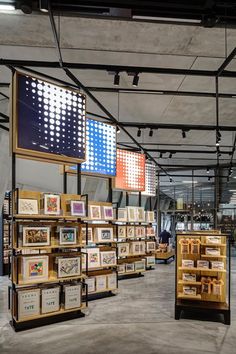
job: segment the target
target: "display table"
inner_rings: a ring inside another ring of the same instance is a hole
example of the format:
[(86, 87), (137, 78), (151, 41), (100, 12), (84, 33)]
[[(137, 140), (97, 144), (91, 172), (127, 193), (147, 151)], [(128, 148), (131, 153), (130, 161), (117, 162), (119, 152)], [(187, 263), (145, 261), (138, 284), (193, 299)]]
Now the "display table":
[(166, 265), (168, 263), (166, 262), (170, 259), (174, 260), (175, 256), (175, 250), (172, 250), (168, 252), (156, 252), (155, 255), (156, 260), (164, 260)]

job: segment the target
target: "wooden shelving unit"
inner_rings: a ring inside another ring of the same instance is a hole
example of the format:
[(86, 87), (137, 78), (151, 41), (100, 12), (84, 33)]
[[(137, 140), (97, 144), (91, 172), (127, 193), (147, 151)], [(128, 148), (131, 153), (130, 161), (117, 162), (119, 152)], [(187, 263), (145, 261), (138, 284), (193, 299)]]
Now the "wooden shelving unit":
[[(225, 324), (230, 324), (230, 248), (227, 239), (227, 235), (214, 231), (205, 231), (203, 232), (186, 232), (178, 234), (176, 244), (177, 248), (176, 261), (176, 282), (175, 319), (179, 319), (183, 310), (192, 312), (200, 311), (206, 313), (223, 313)], [(212, 251), (218, 249), (219, 255), (215, 255), (207, 254), (207, 248), (212, 248)], [(187, 264), (192, 262), (192, 266), (185, 266)], [(202, 264), (204, 267), (198, 267)]]

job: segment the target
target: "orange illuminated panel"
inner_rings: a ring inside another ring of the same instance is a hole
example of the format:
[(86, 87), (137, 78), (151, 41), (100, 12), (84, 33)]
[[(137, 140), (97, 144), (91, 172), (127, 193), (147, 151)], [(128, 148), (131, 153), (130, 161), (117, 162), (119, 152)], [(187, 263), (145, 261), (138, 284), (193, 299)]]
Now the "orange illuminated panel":
[(115, 180), (115, 188), (120, 189), (126, 190), (141, 191), (145, 190), (145, 154), (136, 153), (129, 151), (125, 150), (117, 149), (117, 174)]

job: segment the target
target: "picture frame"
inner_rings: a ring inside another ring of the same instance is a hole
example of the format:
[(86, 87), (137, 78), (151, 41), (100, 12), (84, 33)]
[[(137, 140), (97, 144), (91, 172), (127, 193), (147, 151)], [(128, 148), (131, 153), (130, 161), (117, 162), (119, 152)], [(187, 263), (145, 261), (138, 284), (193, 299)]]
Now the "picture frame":
[(145, 264), (145, 260), (140, 260), (142, 261), (136, 261), (134, 264), (135, 267), (134, 268), (136, 272), (141, 271), (139, 272), (144, 272), (146, 269)]
[(182, 280), (188, 282), (188, 281), (191, 282), (196, 282), (196, 274), (190, 273), (183, 273), (182, 278)]
[[(93, 237), (93, 229), (92, 227), (88, 227), (88, 243), (92, 243), (94, 242)], [(82, 227), (81, 230), (81, 238), (83, 243), (86, 243), (86, 227)]]
[(103, 251), (105, 252), (100, 252), (100, 254), (101, 266), (105, 267), (106, 266), (115, 266), (117, 262), (116, 261), (116, 252), (114, 251)]
[(89, 205), (89, 216), (91, 220), (100, 220), (101, 218), (101, 209), (100, 205)]
[(136, 221), (139, 222), (145, 222), (145, 212), (143, 207), (137, 207), (135, 208), (136, 216)]
[(59, 231), (59, 244), (62, 245), (72, 245), (77, 243), (77, 229), (74, 227), (61, 227)]
[(122, 274), (125, 273), (126, 269), (125, 267), (125, 263), (121, 264), (119, 264), (118, 267), (118, 274)]
[(214, 256), (216, 257), (221, 255), (220, 250), (220, 248), (212, 247), (213, 248), (207, 247), (206, 246), (205, 253), (207, 255)]
[(126, 222), (127, 220), (127, 209), (125, 208), (118, 208), (118, 216), (117, 220), (121, 222)]
[(81, 257), (59, 257), (57, 258), (58, 266), (58, 278), (74, 277), (82, 275), (81, 274)]
[(87, 283), (88, 289), (88, 293), (92, 293), (96, 291), (96, 284), (95, 282), (96, 278), (94, 277), (90, 277), (86, 279), (85, 280), (86, 285)]
[(117, 235), (118, 239), (125, 239), (126, 237), (126, 226), (118, 225), (117, 230)]
[(143, 226), (136, 226), (135, 229), (135, 237), (140, 238), (144, 238), (146, 236), (145, 227)]
[(147, 253), (154, 252), (156, 251), (156, 243), (153, 241), (148, 241), (146, 244), (146, 249)]
[(129, 256), (129, 243), (121, 242), (123, 243), (118, 243), (117, 248), (118, 246), (118, 256), (121, 257)]
[(133, 226), (127, 226), (126, 233), (126, 237), (129, 238), (134, 238), (135, 236), (135, 227)]
[(32, 283), (41, 282), (47, 280), (48, 280), (48, 271), (49, 257), (47, 256), (33, 256), (27, 257), (23, 256), (22, 259), (22, 278), (24, 282), (28, 283)]
[(146, 211), (146, 216), (145, 214), (146, 218), (146, 222), (149, 223), (154, 223), (155, 221), (155, 215), (154, 211)]
[(47, 215), (60, 215), (60, 195), (56, 194), (46, 194), (48, 193), (44, 194), (44, 214)]
[(50, 245), (50, 227), (37, 227), (31, 226), (33, 227), (28, 227), (23, 226), (22, 233), (23, 231), (23, 242), (22, 240), (23, 247), (27, 247), (48, 246)]
[(136, 207), (128, 206), (129, 207), (125, 207), (127, 208), (127, 214), (129, 223), (130, 222), (136, 222), (137, 219), (135, 218), (137, 218)]
[(149, 237), (155, 237), (156, 235), (156, 231), (154, 226), (147, 226), (146, 229), (146, 236)]
[(20, 290), (17, 292), (18, 308), (18, 319), (21, 320), (25, 318), (35, 317), (40, 315), (40, 289), (29, 289), (25, 290)]
[(156, 263), (155, 256), (147, 256), (146, 259), (146, 266), (148, 267), (152, 267), (156, 265)]
[(107, 275), (107, 287), (109, 290), (113, 290), (117, 289), (117, 274), (113, 272), (113, 273)]
[(75, 308), (80, 308), (82, 304), (82, 287), (81, 283), (77, 284), (69, 285), (64, 285), (64, 295), (65, 299), (64, 302), (64, 306), (65, 310), (67, 310)]
[(100, 249), (98, 248), (87, 248), (86, 251), (88, 255), (88, 267), (89, 269), (94, 268), (99, 268), (101, 264), (100, 261)]
[(41, 292), (41, 310), (42, 314), (50, 313), (59, 311), (60, 307), (60, 299), (59, 301), (60, 293), (60, 288), (59, 286), (55, 287), (54, 285), (54, 287), (42, 289)]
[(110, 227), (110, 228), (99, 227), (95, 229), (96, 241), (96, 242), (101, 243), (108, 243), (113, 242), (113, 228)]
[(33, 199), (19, 198), (18, 201), (18, 214), (23, 215), (37, 215), (39, 214), (39, 210), (38, 201), (37, 199)]
[(145, 253), (145, 247), (146, 249), (145, 244), (145, 242), (143, 241), (138, 241), (136, 242), (132, 242), (130, 248), (130, 253), (134, 255), (146, 254)]
[(209, 261), (203, 260), (197, 260), (197, 268), (205, 269), (209, 269)]
[(100, 276), (96, 276), (96, 291), (99, 292), (106, 291), (107, 287), (107, 280), (106, 275), (98, 275)]
[(111, 206), (102, 206), (102, 218), (105, 220), (112, 220), (114, 219), (113, 212), (113, 207)]
[(80, 200), (81, 201), (77, 200), (71, 200), (71, 215), (74, 216), (85, 217), (86, 215), (86, 213), (85, 202)]
[(185, 295), (192, 296), (196, 296), (197, 294), (197, 288), (192, 286), (183, 286), (183, 294)]
[(125, 268), (126, 273), (130, 273), (135, 271), (135, 267), (134, 263), (126, 263)]

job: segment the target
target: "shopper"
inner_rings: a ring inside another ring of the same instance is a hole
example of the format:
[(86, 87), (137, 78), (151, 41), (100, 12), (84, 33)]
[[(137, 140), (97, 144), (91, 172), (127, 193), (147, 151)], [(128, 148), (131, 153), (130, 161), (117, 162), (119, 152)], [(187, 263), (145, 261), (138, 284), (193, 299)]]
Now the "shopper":
[(159, 242), (164, 244), (168, 244), (169, 242), (169, 238), (171, 238), (171, 235), (168, 231), (164, 230), (160, 233), (159, 238), (160, 241)]

